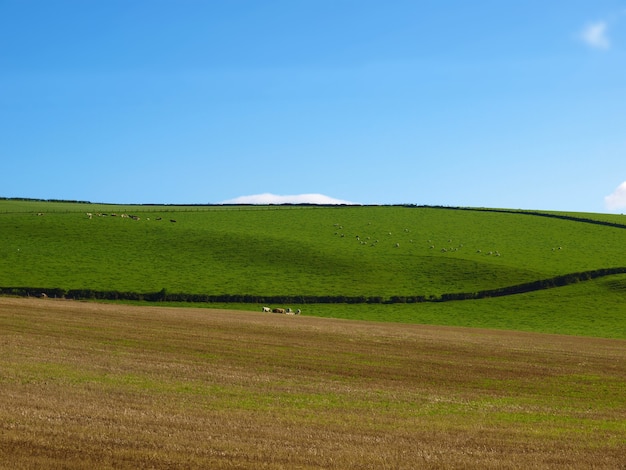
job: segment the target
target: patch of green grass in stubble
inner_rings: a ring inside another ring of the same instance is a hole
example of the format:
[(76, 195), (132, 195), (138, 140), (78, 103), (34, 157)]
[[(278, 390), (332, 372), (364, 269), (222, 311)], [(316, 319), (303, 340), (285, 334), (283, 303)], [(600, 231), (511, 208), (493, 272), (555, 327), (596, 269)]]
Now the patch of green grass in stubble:
[[(57, 356), (62, 362), (30, 360), (14, 361), (1, 361), (3, 368), (2, 382), (7, 386), (18, 384), (21, 388), (43, 385), (47, 387), (59, 387), (69, 390), (98, 390), (98, 394), (124, 396), (137, 395), (171, 404), (183, 410), (187, 408), (225, 412), (245, 411), (291, 414), (309, 419), (322, 411), (326, 416), (322, 422), (328, 422), (328, 415), (338, 411), (349, 414), (355, 410), (371, 408), (372, 404), (364, 394), (339, 393), (335, 390), (324, 391), (325, 374), (308, 375), (306, 370), (302, 371), (306, 378), (293, 377), (289, 365), (285, 366), (285, 376), (281, 378), (281, 372), (273, 367), (268, 369), (259, 363), (254, 371), (249, 370), (243, 371), (237, 367), (231, 370), (231, 362), (238, 362), (240, 358), (223, 355), (210, 355), (209, 361), (220, 371), (214, 376), (201, 377), (202, 373), (190, 371), (189, 375), (156, 373), (149, 363), (141, 364), (141, 360), (133, 365), (134, 373), (119, 365), (112, 367), (95, 359), (93, 363), (77, 362), (68, 357)], [(164, 353), (163, 361), (171, 360), (184, 364), (206, 362), (207, 355), (190, 354), (190, 350), (181, 349), (177, 354)], [(124, 354), (140, 357), (147, 355), (145, 349), (137, 344), (129, 346), (127, 341), (123, 347)], [(259, 380), (254, 377), (259, 373), (276, 378)], [(254, 351), (248, 351), (244, 356), (248, 362), (254, 355)], [(233, 381), (233, 374), (243, 374)], [(155, 349), (150, 355), (161, 354)], [(279, 359), (273, 362), (281, 363), (284, 359)]]
[(545, 439), (560, 440), (569, 437), (587, 441), (593, 446), (599, 446), (603, 443), (612, 446), (621, 446), (626, 444), (626, 424), (622, 418), (625, 411), (622, 391), (626, 385), (626, 380), (609, 375), (585, 374), (567, 374), (545, 377), (530, 382), (517, 380), (483, 380), (482, 386), (487, 390), (507, 391), (504, 396), (496, 396), (477, 400), (470, 405), (474, 419), (497, 428), (515, 427), (521, 433), (528, 435), (540, 435)]

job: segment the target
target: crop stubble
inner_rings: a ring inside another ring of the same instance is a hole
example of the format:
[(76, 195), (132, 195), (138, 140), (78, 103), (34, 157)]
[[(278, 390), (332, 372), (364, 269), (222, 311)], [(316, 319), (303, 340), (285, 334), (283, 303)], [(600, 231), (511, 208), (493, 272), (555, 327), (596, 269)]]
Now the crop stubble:
[(626, 341), (473, 329), (364, 322), (220, 310), (137, 307), (52, 300), (0, 298), (0, 468), (579, 468), (621, 468), (626, 447)]

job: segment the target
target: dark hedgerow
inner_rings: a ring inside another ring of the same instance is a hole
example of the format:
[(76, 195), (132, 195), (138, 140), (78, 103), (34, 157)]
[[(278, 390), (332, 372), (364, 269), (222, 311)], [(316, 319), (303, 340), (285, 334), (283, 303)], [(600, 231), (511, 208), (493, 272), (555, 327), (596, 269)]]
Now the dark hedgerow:
[(101, 291), (90, 289), (77, 289), (65, 290), (58, 288), (20, 287), (0, 287), (0, 295), (8, 295), (12, 296), (66, 298), (80, 300), (124, 300), (157, 302), (161, 301), (201, 303), (254, 303), (329, 304), (340, 303), (351, 304), (404, 303), (441, 302), (479, 299), (519, 294), (559, 287), (602, 277), (626, 273), (626, 267), (616, 267), (568, 274), (546, 279), (501, 288), (484, 290), (475, 292), (446, 293), (439, 296), (392, 296), (387, 299), (380, 296), (369, 297), (361, 296), (307, 296), (299, 295), (263, 296), (244, 294), (221, 294), (217, 295), (182, 293), (170, 293), (164, 288), (157, 292), (148, 293), (109, 291)]

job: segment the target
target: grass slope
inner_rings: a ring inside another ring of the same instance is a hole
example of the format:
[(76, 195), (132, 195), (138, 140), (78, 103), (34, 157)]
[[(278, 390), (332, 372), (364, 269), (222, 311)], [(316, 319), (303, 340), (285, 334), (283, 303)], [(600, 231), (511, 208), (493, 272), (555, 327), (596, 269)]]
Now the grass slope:
[[(295, 295), (384, 297), (469, 292), (503, 287), (574, 272), (622, 266), (626, 266), (626, 229), (518, 213), (407, 207), (316, 207), (122, 206), (24, 201), (0, 201), (0, 286), (24, 286), (145, 292), (166, 291), (204, 294)], [(415, 323), (454, 324), (593, 335), (624, 338), (625, 334), (623, 276), (508, 298), (423, 305), (303, 306), (305, 313)], [(621, 223), (623, 216), (596, 215), (597, 220)], [(120, 217), (124, 214), (138, 215), (140, 220)], [(594, 214), (580, 214), (581, 218), (594, 219)]]
[[(561, 334), (620, 339), (626, 339), (626, 319), (624, 307), (626, 303), (626, 275), (617, 275), (549, 290), (542, 290), (523, 294), (483, 299), (446, 302), (432, 302), (409, 304), (348, 304), (344, 303), (322, 304), (302, 304), (286, 305), (294, 309), (303, 309), (305, 315), (330, 318), (411, 324), (474, 327), (556, 334)], [(206, 304), (212, 308), (234, 309), (246, 311), (251, 310), (251, 304), (222, 303)], [(198, 307), (198, 303), (154, 302), (154, 306)], [(147, 302), (136, 302), (138, 306)]]
[(619, 275), (553, 289), (509, 296), (476, 300), (469, 300), (439, 303), (402, 304), (384, 305), (375, 304), (361, 305), (340, 304), (295, 306), (304, 309), (305, 314), (324, 317), (386, 322), (490, 328), (545, 333), (603, 337), (607, 338), (626, 339), (626, 275)]
[(425, 327), (213, 310), (136, 307), (53, 300), (0, 298), (0, 468), (217, 468), (322, 468), (335, 469), (423, 468), (506, 469), (529, 468), (621, 468), (626, 447), (626, 404), (623, 393), (626, 386), (626, 354), (625, 341), (457, 328)]
[(89, 206), (80, 205), (81, 212), (48, 212), (39, 217), (32, 214), (45, 210), (45, 204), (33, 204), (32, 211), (0, 214), (1, 230), (5, 242), (0, 250), (0, 285), (16, 285), (149, 292), (165, 288), (173, 292), (269, 295), (345, 295), (352, 296), (433, 295), (501, 287), (572, 272), (626, 265), (626, 230), (560, 220), (512, 214), (401, 207), (277, 208), (270, 210), (201, 210), (185, 212), (180, 208), (143, 206), (132, 211), (142, 216), (140, 221), (119, 217), (86, 217)]

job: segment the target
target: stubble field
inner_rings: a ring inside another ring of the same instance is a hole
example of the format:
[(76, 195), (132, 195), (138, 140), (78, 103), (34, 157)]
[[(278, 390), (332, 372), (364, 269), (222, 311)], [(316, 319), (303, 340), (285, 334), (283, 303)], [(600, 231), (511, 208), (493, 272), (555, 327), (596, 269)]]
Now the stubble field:
[(626, 342), (621, 340), (474, 329), (354, 321), (219, 310), (121, 306), (58, 300), (0, 298), (0, 467), (16, 469), (53, 468), (264, 468), (271, 469), (316, 468), (359, 469), (446, 468), (626, 468)]

